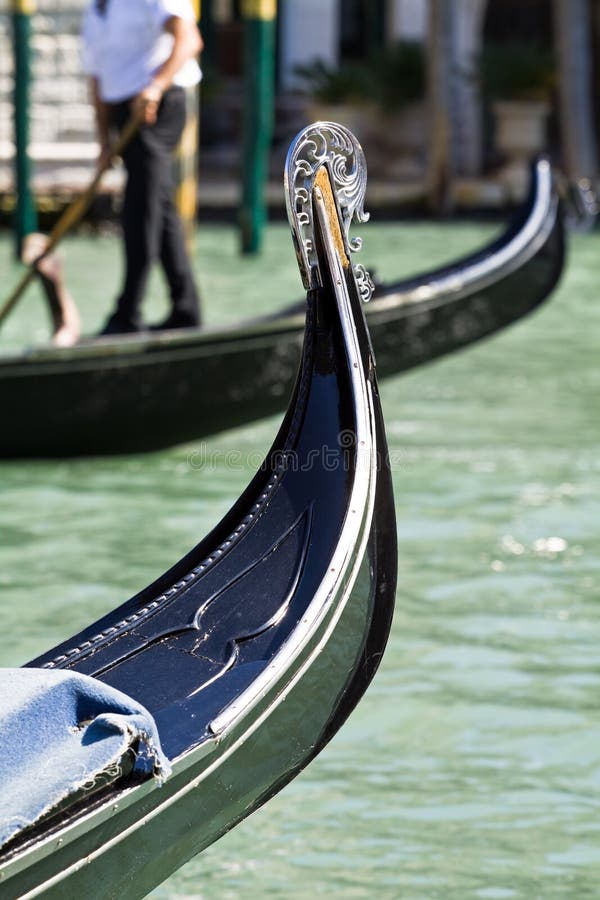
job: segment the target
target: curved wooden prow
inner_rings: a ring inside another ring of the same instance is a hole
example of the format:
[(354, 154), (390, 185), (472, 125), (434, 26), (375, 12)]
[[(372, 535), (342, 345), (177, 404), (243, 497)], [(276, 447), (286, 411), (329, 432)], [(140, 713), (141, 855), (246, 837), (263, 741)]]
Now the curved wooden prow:
[(331, 182), (328, 172), (325, 166), (321, 166), (315, 174), (314, 183), (314, 191), (315, 197), (323, 203), (333, 242), (343, 268), (346, 269), (350, 266), (350, 260), (347, 254), (342, 232), (339, 215)]

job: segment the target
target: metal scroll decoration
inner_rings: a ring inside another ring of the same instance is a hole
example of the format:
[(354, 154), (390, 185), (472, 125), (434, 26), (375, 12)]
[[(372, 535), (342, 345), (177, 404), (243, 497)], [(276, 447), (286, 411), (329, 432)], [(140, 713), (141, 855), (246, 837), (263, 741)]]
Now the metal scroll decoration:
[[(367, 179), (365, 158), (362, 148), (352, 133), (338, 124), (330, 122), (317, 122), (301, 131), (288, 152), (284, 177), (288, 217), (291, 226), (303, 284), (307, 290), (319, 287), (321, 283), (315, 246), (312, 204), (312, 194), (316, 173), (323, 165), (327, 167), (332, 184), (344, 243), (347, 254), (360, 250), (363, 241), (358, 237), (350, 238), (349, 233), (350, 225), (354, 220), (360, 223), (368, 222), (369, 216), (363, 208)], [(374, 289), (370, 275), (361, 264), (353, 267), (361, 297), (365, 302), (369, 300)]]

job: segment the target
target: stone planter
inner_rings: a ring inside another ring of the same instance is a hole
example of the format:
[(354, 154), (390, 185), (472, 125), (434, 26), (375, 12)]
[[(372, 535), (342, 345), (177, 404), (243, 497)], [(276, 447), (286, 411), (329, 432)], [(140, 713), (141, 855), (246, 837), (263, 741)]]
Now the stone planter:
[(410, 104), (400, 111), (387, 113), (373, 104), (327, 104), (310, 100), (305, 109), (306, 121), (334, 121), (350, 129), (362, 145), (366, 155), (368, 170), (371, 175), (403, 179), (422, 176), (425, 166), (427, 139), (427, 110), (424, 102)]
[(492, 107), (495, 129), (495, 145), (505, 158), (505, 165), (502, 172), (503, 180), (513, 200), (520, 201), (527, 188), (528, 178), (528, 171), (530, 160), (547, 149), (547, 122), (551, 107), (547, 101), (497, 101)]
[(380, 112), (378, 118), (378, 132), (383, 158), (385, 173), (393, 177), (413, 177), (422, 175), (425, 167), (428, 129), (427, 110), (425, 102), (415, 102), (396, 112)]
[(328, 121), (343, 125), (351, 131), (362, 145), (366, 154), (370, 150), (377, 127), (377, 116), (375, 107), (365, 103), (346, 103), (332, 104), (314, 100), (307, 102), (306, 111), (307, 122)]
[(549, 102), (541, 101), (498, 101), (493, 106), (493, 111), (495, 123), (495, 139), (497, 148), (511, 158), (529, 158), (547, 149), (547, 121), (550, 110)]

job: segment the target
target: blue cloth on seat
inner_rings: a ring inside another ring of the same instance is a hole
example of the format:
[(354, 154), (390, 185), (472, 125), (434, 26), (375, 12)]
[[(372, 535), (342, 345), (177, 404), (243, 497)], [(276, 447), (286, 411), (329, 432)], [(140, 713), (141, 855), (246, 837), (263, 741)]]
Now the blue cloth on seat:
[(117, 772), (116, 767), (124, 753), (134, 745), (137, 751), (135, 769), (153, 774), (161, 783), (171, 771), (169, 763), (162, 752), (155, 723), (149, 712), (133, 699), (93, 678), (64, 670), (20, 668), (16, 669), (0, 669), (0, 847), (62, 802), (80, 790), (91, 789), (100, 776)]

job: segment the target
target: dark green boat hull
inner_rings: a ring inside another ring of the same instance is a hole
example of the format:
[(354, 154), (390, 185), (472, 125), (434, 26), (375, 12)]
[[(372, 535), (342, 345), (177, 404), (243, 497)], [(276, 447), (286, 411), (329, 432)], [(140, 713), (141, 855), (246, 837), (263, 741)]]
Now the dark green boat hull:
[[(0, 436), (0, 457), (54, 457), (144, 452), (193, 441), (285, 410), (298, 368), (304, 325), (304, 309), (294, 308), (272, 317), (249, 321), (230, 329), (178, 332), (100, 340), (68, 349), (42, 349), (0, 361), (0, 401), (6, 425)], [(531, 312), (551, 294), (564, 265), (564, 224), (549, 165), (541, 161), (535, 170), (530, 198), (517, 221), (498, 241), (453, 265), (378, 290), (366, 311), (380, 380), (462, 348), (496, 332)]]

